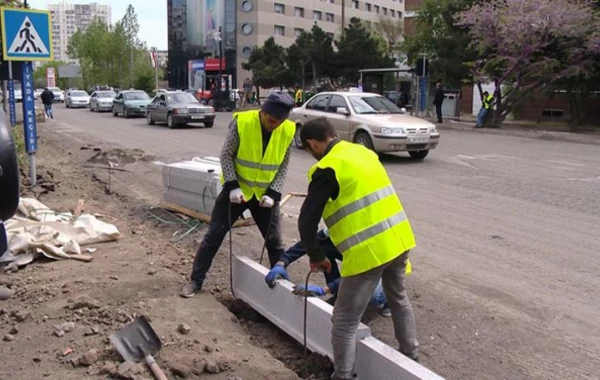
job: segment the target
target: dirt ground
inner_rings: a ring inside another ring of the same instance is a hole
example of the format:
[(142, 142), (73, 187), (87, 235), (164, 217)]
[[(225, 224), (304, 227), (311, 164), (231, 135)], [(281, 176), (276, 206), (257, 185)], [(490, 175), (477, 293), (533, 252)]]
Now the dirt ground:
[(146, 315), (164, 344), (157, 359), (170, 378), (251, 379), (298, 379), (297, 375), (272, 356), (260, 340), (253, 337), (239, 319), (209, 293), (205, 292), (185, 301), (177, 295), (178, 288), (191, 263), (189, 249), (161, 237), (167, 232), (155, 227), (157, 220), (148, 217), (146, 205), (106, 191), (106, 185), (77, 159), (98, 155), (93, 149), (69, 153), (41, 139), (38, 161), (39, 184), (32, 191), (24, 190), (22, 196), (35, 197), (56, 211), (73, 211), (79, 198), (85, 200), (84, 212), (103, 215), (102, 219), (117, 226), (123, 237), (116, 242), (96, 245), (97, 250), (91, 263), (75, 261), (37, 261), (15, 273), (0, 273), (0, 283), (17, 290), (14, 297), (0, 304), (0, 349), (1, 353), (0, 379), (13, 380), (54, 379), (69, 380), (108, 378), (144, 379), (153, 377), (144, 367), (125, 364), (111, 345), (108, 336), (137, 315)]

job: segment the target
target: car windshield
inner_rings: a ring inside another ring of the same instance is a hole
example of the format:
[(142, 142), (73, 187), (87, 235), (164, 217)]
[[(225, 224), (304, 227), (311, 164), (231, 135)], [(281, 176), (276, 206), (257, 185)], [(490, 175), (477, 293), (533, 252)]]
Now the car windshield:
[(129, 92), (124, 94), (124, 99), (129, 100), (145, 100), (149, 99), (149, 96), (144, 92)]
[(356, 114), (391, 114), (402, 113), (401, 109), (387, 99), (381, 96), (349, 96), (348, 98), (353, 109)]
[(116, 95), (116, 93), (112, 91), (108, 91), (104, 92), (98, 92), (97, 94), (98, 98), (114, 98)]
[(192, 94), (183, 92), (181, 93), (168, 94), (166, 95), (168, 103), (199, 103), (198, 101)]
[(86, 92), (82, 91), (72, 91), (71, 94), (72, 97), (86, 97), (89, 95)]

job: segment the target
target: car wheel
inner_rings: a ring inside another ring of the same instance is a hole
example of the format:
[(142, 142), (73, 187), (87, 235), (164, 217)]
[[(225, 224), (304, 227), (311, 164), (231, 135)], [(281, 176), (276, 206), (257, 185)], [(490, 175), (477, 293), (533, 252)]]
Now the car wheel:
[(94, 110), (93, 106), (90, 104), (89, 106), (90, 112), (93, 112)]
[(204, 125), (207, 128), (212, 128), (214, 124), (214, 122), (205, 122)]
[(304, 149), (304, 147), (300, 138), (300, 134), (302, 126), (298, 124), (296, 126), (296, 132), (294, 136), (294, 140), (295, 146), (299, 149)]
[(365, 146), (369, 149), (374, 151), (374, 146), (371, 138), (367, 132), (362, 131), (355, 134), (353, 141), (354, 143)]
[(169, 113), (167, 117), (167, 124), (168, 128), (172, 129), (176, 127), (176, 124), (175, 124), (171, 113)]
[(113, 106), (112, 109), (112, 113), (114, 117), (117, 117), (118, 116), (118, 112), (116, 111), (116, 107)]
[(430, 150), (422, 150), (420, 151), (410, 151), (408, 152), (411, 158), (415, 160), (422, 160), (428, 155), (429, 151)]
[(147, 116), (146, 117), (148, 126), (149, 125), (154, 125), (155, 123), (155, 121), (154, 121), (150, 112), (147, 112)]
[(127, 108), (124, 108), (123, 112), (123, 116), (124, 118), (128, 118), (130, 117), (128, 113)]

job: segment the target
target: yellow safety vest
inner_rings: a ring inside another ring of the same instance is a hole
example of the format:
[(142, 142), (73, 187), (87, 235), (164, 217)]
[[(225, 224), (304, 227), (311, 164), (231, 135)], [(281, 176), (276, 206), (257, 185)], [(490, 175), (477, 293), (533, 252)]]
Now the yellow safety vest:
[[(344, 141), (340, 141), (316, 164), (309, 171), (309, 182), (317, 168), (332, 168), (335, 172), (340, 190), (336, 200), (329, 200), (323, 213), (323, 218), (329, 230), (331, 240), (343, 256), (342, 277), (352, 276), (365, 272), (389, 262), (416, 246), (415, 238), (411, 226), (385, 169), (379, 160), (377, 154), (362, 146)], [(411, 266), (408, 262), (407, 274), (411, 273)]]
[(491, 103), (493, 99), (493, 95), (490, 94), (490, 95), (483, 99), (483, 104), (484, 108), (489, 109), (491, 105)]
[(295, 102), (297, 103), (302, 101), (302, 90), (297, 90), (295, 94)]
[[(278, 128), (273, 131), (263, 157), (262, 132), (258, 110), (251, 110), (233, 114), (237, 119), (237, 126), (240, 142), (235, 162), (237, 180), (246, 199), (250, 200), (254, 195), (258, 200), (264, 195), (271, 184), (284, 158), (287, 151), (293, 140), (296, 128), (294, 123), (286, 119)], [(220, 179), (224, 184), (224, 178), (222, 174)]]

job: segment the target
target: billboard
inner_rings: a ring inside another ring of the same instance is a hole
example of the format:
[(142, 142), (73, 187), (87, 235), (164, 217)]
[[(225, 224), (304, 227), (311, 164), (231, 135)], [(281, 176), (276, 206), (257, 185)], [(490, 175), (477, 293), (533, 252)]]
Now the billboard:
[(205, 73), (205, 60), (189, 60), (188, 63), (188, 78), (189, 88), (194, 89), (204, 89)]

